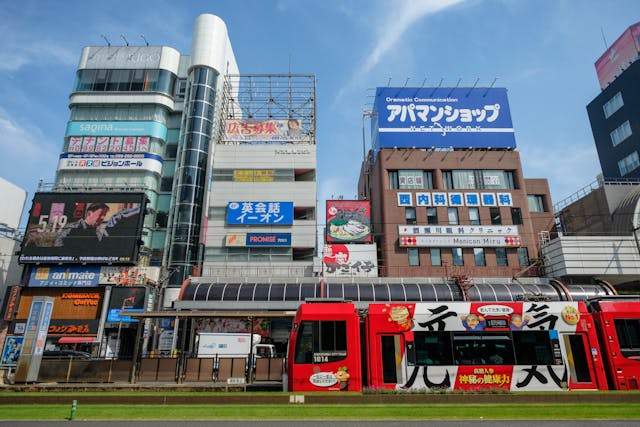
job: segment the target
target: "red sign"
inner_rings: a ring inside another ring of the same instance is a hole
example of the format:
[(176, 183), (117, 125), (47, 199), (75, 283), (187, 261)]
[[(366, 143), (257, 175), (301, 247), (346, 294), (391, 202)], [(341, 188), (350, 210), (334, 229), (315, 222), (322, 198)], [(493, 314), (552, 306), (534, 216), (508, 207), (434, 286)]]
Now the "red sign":
[(20, 292), (20, 286), (11, 286), (7, 300), (6, 308), (4, 318), (4, 320), (9, 321), (13, 320), (15, 318), (15, 314), (17, 310), (18, 304), (17, 306), (18, 299)]

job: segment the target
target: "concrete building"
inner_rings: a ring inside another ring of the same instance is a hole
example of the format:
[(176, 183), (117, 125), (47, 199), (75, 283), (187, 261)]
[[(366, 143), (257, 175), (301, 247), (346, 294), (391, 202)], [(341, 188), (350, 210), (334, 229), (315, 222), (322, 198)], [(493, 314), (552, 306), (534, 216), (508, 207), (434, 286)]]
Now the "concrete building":
[(549, 231), (554, 227), (551, 197), (546, 179), (528, 179), (523, 176), (520, 156), (516, 149), (505, 89), (495, 88), (378, 88), (374, 105), (372, 147), (363, 164), (359, 182), (360, 197), (371, 201), (371, 224), (374, 238), (378, 245), (380, 274), (389, 277), (439, 277), (447, 280), (455, 275), (473, 278), (509, 278), (539, 274), (532, 265), (539, 256), (539, 232)]
[(614, 286), (620, 292), (637, 294), (640, 281), (640, 246), (637, 233), (640, 228), (640, 157), (640, 89), (637, 83), (640, 77), (640, 22), (630, 26), (601, 56), (594, 64), (602, 91), (586, 106), (603, 174), (593, 183), (558, 203), (555, 208), (558, 234), (552, 234), (542, 247), (545, 272), (561, 279), (566, 283), (605, 280)]
[(596, 70), (602, 91), (588, 104), (587, 110), (604, 178), (640, 178), (640, 88), (637, 83), (640, 77), (640, 23), (635, 23), (627, 29), (595, 63)]
[(26, 200), (27, 192), (23, 189), (0, 177), (0, 199), (6, 201), (11, 201), (0, 206), (0, 307), (3, 307), (8, 286), (20, 285), (22, 269), (18, 263), (18, 258), (16, 253), (19, 249), (22, 236), (18, 231)]

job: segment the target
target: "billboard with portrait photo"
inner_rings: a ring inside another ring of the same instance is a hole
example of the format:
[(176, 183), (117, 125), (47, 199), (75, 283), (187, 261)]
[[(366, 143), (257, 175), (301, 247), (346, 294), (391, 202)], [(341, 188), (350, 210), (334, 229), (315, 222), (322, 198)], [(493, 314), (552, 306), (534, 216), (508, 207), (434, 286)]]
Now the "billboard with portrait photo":
[(146, 196), (142, 193), (36, 193), (29, 214), (28, 225), (22, 245), (19, 263), (45, 263), (50, 262), (108, 264), (132, 264), (136, 262), (143, 222)]

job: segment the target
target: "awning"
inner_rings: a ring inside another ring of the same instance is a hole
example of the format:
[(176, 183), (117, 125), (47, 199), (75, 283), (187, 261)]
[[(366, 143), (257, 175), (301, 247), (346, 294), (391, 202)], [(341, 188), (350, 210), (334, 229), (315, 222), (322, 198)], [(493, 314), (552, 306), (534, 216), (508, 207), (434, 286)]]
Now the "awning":
[(63, 344), (69, 344), (88, 343), (92, 343), (96, 342), (96, 337), (94, 336), (64, 336), (64, 337), (59, 338), (58, 343)]

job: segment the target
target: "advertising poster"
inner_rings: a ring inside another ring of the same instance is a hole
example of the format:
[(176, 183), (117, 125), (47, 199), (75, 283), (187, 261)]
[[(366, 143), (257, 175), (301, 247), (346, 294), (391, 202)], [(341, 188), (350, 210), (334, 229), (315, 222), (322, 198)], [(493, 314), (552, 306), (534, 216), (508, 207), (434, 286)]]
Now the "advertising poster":
[(323, 247), (323, 277), (354, 277), (378, 277), (377, 264), (377, 253), (375, 244), (366, 245), (362, 244), (325, 244)]
[(112, 288), (107, 319), (107, 322), (118, 322), (131, 323), (139, 321), (129, 316), (122, 316), (119, 314), (123, 311), (138, 312), (143, 312), (145, 307), (146, 297), (146, 288), (142, 287), (121, 286)]
[(369, 201), (351, 200), (328, 200), (326, 203), (326, 239), (327, 243), (368, 243), (372, 242), (371, 231), (370, 206)]
[(145, 197), (143, 193), (36, 193), (33, 202), (19, 260), (22, 263), (58, 262), (71, 263), (135, 263), (137, 256), (138, 246), (142, 228)]
[(16, 366), (17, 362), (22, 350), (23, 338), (22, 336), (9, 336), (6, 337), (4, 346), (0, 361), (0, 366)]
[(231, 141), (251, 143), (298, 142), (305, 139), (302, 129), (301, 120), (295, 119), (287, 120), (267, 120), (263, 121), (253, 120), (226, 120), (225, 128), (226, 130), (225, 139)]

